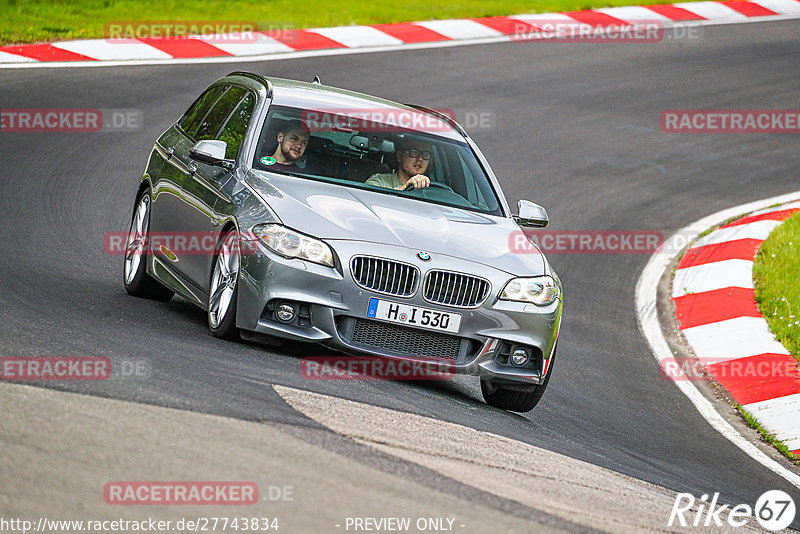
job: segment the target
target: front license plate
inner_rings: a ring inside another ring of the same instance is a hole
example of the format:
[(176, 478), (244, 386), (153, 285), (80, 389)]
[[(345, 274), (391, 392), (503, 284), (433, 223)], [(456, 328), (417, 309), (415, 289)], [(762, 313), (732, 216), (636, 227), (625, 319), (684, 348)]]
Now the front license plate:
[(370, 298), (366, 317), (422, 328), (452, 333), (458, 333), (461, 320), (461, 314), (440, 311), (404, 304), (391, 302), (376, 298)]

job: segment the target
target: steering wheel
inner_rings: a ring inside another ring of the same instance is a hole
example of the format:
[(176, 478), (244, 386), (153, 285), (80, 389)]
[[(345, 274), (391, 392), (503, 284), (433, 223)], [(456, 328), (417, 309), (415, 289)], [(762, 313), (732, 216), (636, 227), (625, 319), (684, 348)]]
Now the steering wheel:
[[(446, 190), (450, 192), (454, 192), (451, 187), (443, 183), (431, 181), (428, 187), (434, 187)], [(413, 184), (409, 183), (403, 191), (412, 191), (416, 189)], [(423, 189), (425, 188), (420, 188)]]

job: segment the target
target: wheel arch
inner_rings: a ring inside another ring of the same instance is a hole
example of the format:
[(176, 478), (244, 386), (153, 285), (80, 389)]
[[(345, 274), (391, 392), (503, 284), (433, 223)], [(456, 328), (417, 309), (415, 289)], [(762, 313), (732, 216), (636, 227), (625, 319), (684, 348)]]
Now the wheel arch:
[(151, 202), (152, 200), (152, 185), (150, 177), (147, 173), (142, 178), (138, 187), (134, 203), (133, 204), (133, 210), (135, 210), (137, 206), (139, 200), (143, 194), (147, 189), (151, 189)]
[(215, 248), (215, 254), (219, 253), (220, 248), (225, 234), (231, 231), (239, 232), (238, 225), (234, 219), (230, 219), (223, 224), (221, 229), (217, 237)]

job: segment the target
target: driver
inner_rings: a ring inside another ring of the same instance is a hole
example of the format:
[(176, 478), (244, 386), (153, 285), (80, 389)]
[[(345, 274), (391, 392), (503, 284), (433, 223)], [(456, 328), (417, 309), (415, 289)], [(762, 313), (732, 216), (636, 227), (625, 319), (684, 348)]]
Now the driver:
[(297, 161), (303, 156), (309, 141), (310, 135), (308, 130), (299, 120), (292, 120), (282, 127), (277, 136), (278, 145), (272, 156), (268, 156), (261, 158), (260, 162), (264, 165), (274, 167), (272, 169), (287, 172), (306, 172), (302, 168), (297, 165)]
[(365, 183), (369, 185), (392, 189), (405, 190), (410, 183), (416, 188), (424, 188), (430, 186), (430, 178), (425, 175), (432, 157), (432, 153), (429, 145), (421, 141), (411, 140), (398, 141), (398, 147), (395, 154), (398, 162), (398, 170), (392, 173), (376, 174), (372, 175)]

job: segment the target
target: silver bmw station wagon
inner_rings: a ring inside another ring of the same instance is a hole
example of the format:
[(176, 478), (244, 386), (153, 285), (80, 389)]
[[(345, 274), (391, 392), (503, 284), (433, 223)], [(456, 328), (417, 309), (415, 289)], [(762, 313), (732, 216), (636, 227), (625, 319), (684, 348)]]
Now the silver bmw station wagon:
[(547, 226), (548, 217), (544, 208), (522, 199), (512, 215), (496, 178), (479, 149), (451, 115), (419, 106), (405, 105), (333, 87), (236, 71), (212, 84), (155, 143), (137, 192), (124, 255), (124, 285), (130, 295), (167, 301), (176, 293), (205, 310), (212, 335), (230, 340), (248, 332), (321, 344), (345, 353), (431, 364), (459, 373), (478, 376), (487, 404), (524, 413), (539, 403), (552, 374), (562, 310), (562, 285), (542, 253), (532, 243), (526, 253), (516, 253), (512, 244), (526, 228)]

